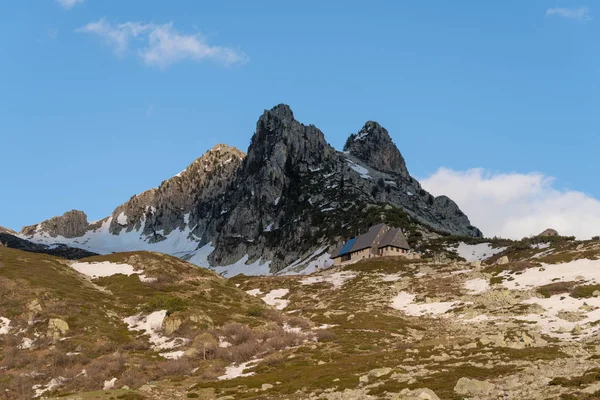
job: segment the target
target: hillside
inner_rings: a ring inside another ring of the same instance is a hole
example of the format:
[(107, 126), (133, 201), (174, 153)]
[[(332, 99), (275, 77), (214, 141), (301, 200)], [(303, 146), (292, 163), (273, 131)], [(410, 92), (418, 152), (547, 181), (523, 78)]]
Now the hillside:
[(343, 152), (338, 151), (328, 144), (323, 133), (313, 125), (305, 125), (297, 121), (288, 105), (279, 105), (260, 116), (247, 154), (227, 145), (217, 145), (179, 174), (163, 182), (159, 187), (134, 196), (104, 219), (91, 223), (84, 212), (75, 210), (23, 229), (20, 233), (23, 238), (42, 244), (62, 243), (101, 254), (137, 250), (157, 251), (181, 257), (197, 265), (208, 266), (229, 276), (239, 273), (260, 274), (277, 272), (293, 265), (295, 270), (308, 272), (326, 264), (329, 252), (338, 241), (362, 232), (370, 223), (382, 221), (397, 224), (416, 239), (423, 236), (454, 235), (481, 237), (481, 233), (452, 200), (445, 196), (433, 197), (409, 174), (404, 158), (385, 129), (376, 122), (368, 121), (358, 132), (349, 137)]
[[(240, 276), (227, 280), (168, 256), (144, 252), (95, 257), (82, 261), (112, 263), (83, 266), (43, 255), (0, 249), (2, 295), (14, 289), (15, 281), (23, 288), (13, 296), (1, 295), (2, 326), (0, 340), (4, 349), (1, 367), (8, 371), (2, 383), (16, 397), (14, 392), (37, 384), (44, 391), (53, 378), (61, 384), (43, 394), (60, 394), (60, 399), (161, 399), (184, 398), (219, 399), (498, 399), (596, 399), (600, 394), (598, 359), (600, 348), (600, 242), (557, 237), (517, 241), (447, 238), (431, 241), (421, 260), (379, 259), (326, 270), (309, 276)], [(141, 313), (142, 317), (165, 310), (162, 330), (150, 330), (150, 336), (140, 337), (124, 321), (143, 327), (144, 318), (124, 319)], [(117, 275), (89, 280), (76, 270), (101, 272), (120, 270), (133, 275)], [(70, 325), (67, 333), (56, 333), (60, 323), (49, 329), (49, 318), (61, 318)], [(206, 342), (212, 343), (206, 360), (190, 349), (203, 352)], [(235, 321), (250, 328), (232, 327), (229, 321)], [(29, 374), (25, 384), (18, 374)], [(114, 266), (132, 265), (132, 271)], [(179, 354), (180, 360), (164, 359)], [(42, 367), (54, 362), (52, 369)]]
[(0, 390), (9, 399), (26, 399), (59, 393), (78, 392), (111, 388), (111, 382), (138, 388), (153, 380), (193, 374), (201, 369), (197, 376), (215, 378), (226, 372), (225, 367), (232, 362), (244, 361), (259, 352), (265, 354), (302, 341), (301, 337), (283, 328), (305, 323), (301, 318), (288, 318), (211, 271), (200, 269), (177, 258), (156, 253), (138, 252), (92, 257), (74, 262), (43, 254), (29, 253), (2, 247), (0, 253), (0, 367)]

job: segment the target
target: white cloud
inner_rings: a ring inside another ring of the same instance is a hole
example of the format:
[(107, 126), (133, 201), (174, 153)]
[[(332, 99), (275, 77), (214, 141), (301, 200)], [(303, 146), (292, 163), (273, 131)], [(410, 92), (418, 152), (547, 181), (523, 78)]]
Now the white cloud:
[(244, 53), (238, 52), (229, 48), (209, 45), (200, 34), (181, 34), (175, 30), (172, 23), (159, 25), (147, 23), (129, 22), (114, 25), (103, 19), (96, 22), (92, 22), (77, 30), (78, 32), (93, 33), (103, 38), (114, 50), (116, 54), (123, 55), (132, 47), (146, 64), (165, 68), (177, 62), (186, 60), (199, 61), (207, 60), (226, 65), (246, 62), (248, 58)]
[(571, 235), (584, 239), (600, 234), (600, 201), (582, 192), (556, 189), (553, 185), (555, 179), (539, 173), (521, 174), (517, 173), (503, 174), (493, 174), (481, 169), (472, 169), (465, 171), (457, 171), (441, 168), (431, 176), (421, 181), (423, 188), (435, 195), (446, 195), (455, 201), (470, 219), (472, 224), (481, 229), (487, 237), (498, 236), (516, 239), (537, 234), (548, 228), (553, 228), (563, 235)]
[(577, 8), (550, 8), (546, 10), (546, 16), (558, 16), (564, 18), (578, 20), (587, 20), (591, 19), (589, 12), (589, 8), (585, 7), (581, 7)]
[(78, 4), (80, 4), (84, 2), (86, 0), (56, 0), (56, 1), (59, 5), (65, 9), (71, 9)]

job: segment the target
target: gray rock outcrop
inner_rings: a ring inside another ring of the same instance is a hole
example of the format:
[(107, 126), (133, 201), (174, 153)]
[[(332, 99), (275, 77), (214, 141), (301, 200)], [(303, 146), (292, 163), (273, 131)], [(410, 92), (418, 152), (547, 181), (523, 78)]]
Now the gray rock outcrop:
[(41, 223), (41, 224), (25, 227), (20, 232), (26, 235), (34, 235), (38, 229), (53, 237), (61, 236), (67, 238), (71, 238), (83, 236), (86, 233), (88, 225), (86, 214), (82, 211), (76, 210), (72, 210), (65, 213), (61, 216), (54, 217)]

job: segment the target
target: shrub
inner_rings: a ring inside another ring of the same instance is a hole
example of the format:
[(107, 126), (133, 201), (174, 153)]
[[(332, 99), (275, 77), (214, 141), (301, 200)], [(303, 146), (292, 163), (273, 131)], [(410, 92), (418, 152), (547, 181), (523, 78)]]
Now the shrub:
[(255, 304), (253, 305), (252, 305), (248, 308), (247, 313), (248, 316), (258, 317), (263, 316), (264, 312), (265, 314), (265, 309), (259, 305)]
[(182, 311), (186, 309), (188, 305), (186, 300), (178, 297), (163, 295), (158, 295), (149, 300), (144, 309), (145, 311), (150, 312), (161, 310), (167, 310), (168, 314), (178, 311)]
[(315, 336), (319, 342), (333, 341), (337, 336), (333, 331), (327, 330), (318, 330)]
[(222, 329), (224, 333), (228, 339), (228, 341), (234, 345), (238, 345), (243, 343), (249, 340), (253, 337), (253, 333), (251, 329), (247, 326), (239, 323), (232, 322), (224, 325)]
[(269, 355), (263, 359), (263, 363), (269, 366), (273, 366), (278, 365), (284, 362), (285, 360), (284, 356), (280, 353), (278, 352)]
[(567, 293), (571, 291), (576, 282), (556, 282), (539, 287), (537, 290), (543, 297), (548, 298), (554, 295), (558, 294)]

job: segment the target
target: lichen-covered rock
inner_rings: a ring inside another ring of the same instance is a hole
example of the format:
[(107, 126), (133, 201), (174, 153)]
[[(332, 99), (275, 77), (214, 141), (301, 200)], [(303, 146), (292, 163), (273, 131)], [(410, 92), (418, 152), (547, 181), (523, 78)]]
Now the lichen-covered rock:
[(69, 330), (69, 326), (67, 322), (61, 319), (57, 318), (50, 318), (48, 324), (48, 336), (52, 337), (53, 339), (57, 339), (66, 334)]
[(508, 256), (501, 256), (503, 257), (498, 258), (496, 262), (494, 263), (497, 265), (505, 265), (509, 263), (509, 260)]
[(456, 386), (455, 384), (454, 390), (457, 394), (464, 395), (489, 395), (495, 389), (495, 385), (487, 381), (480, 381), (475, 379), (471, 379), (463, 377), (458, 380)]
[(425, 388), (420, 388), (413, 390), (405, 389), (399, 393), (399, 394), (392, 398), (392, 400), (441, 400), (431, 389)]
[(176, 317), (171, 316), (164, 319), (162, 327), (166, 335), (170, 335), (177, 331), (183, 322), (182, 318)]

